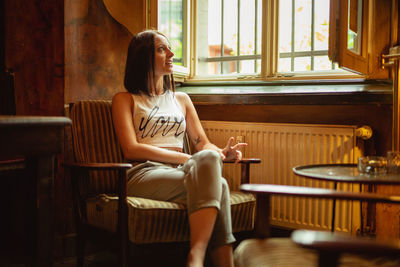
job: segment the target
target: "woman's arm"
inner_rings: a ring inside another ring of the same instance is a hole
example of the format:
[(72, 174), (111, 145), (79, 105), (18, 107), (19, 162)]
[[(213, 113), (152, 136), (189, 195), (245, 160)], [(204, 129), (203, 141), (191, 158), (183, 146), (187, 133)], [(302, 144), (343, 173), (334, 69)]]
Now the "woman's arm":
[(112, 113), (114, 128), (123, 153), (127, 159), (139, 161), (149, 160), (168, 163), (179, 164), (185, 163), (191, 156), (187, 154), (175, 151), (168, 150), (150, 145), (137, 142), (136, 134), (134, 129), (133, 120), (133, 99), (130, 93), (122, 92), (115, 95), (112, 100)]
[(180, 92), (175, 92), (176, 96), (182, 107), (184, 107), (186, 114), (185, 113), (186, 121), (186, 130), (188, 134), (189, 138), (195, 147), (196, 151), (200, 151), (206, 149), (210, 149), (215, 150), (220, 153), (222, 159), (233, 160), (239, 161), (241, 159), (242, 155), (239, 149), (244, 146), (248, 146), (246, 143), (242, 143), (234, 144), (234, 139), (232, 136), (228, 141), (226, 147), (222, 149), (210, 142), (206, 135), (194, 106), (190, 98), (186, 93)]

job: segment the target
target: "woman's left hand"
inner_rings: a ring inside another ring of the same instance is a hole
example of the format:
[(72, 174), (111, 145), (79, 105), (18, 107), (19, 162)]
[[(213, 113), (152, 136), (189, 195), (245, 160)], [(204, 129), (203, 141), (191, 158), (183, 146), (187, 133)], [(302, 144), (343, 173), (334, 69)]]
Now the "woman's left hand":
[(222, 159), (225, 160), (235, 160), (235, 163), (237, 163), (241, 160), (242, 156), (242, 154), (240, 150), (238, 150), (242, 147), (248, 146), (247, 145), (247, 143), (240, 143), (234, 144), (234, 137), (230, 137), (228, 141), (227, 146), (221, 151), (222, 153)]

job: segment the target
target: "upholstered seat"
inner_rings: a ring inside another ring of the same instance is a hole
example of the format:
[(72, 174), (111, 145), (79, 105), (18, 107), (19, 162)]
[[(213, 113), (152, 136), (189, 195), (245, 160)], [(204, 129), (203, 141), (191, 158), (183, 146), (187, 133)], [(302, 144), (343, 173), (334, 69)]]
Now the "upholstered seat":
[[(71, 110), (73, 147), (75, 163), (65, 165), (72, 169), (71, 176), (73, 187), (76, 212), (78, 236), (83, 236), (85, 227), (94, 227), (118, 234), (121, 239), (121, 246), (129, 239), (131, 243), (139, 244), (173, 242), (185, 241), (189, 240), (189, 230), (186, 210), (184, 205), (176, 203), (126, 196), (126, 175), (128, 170), (133, 165), (124, 159), (113, 129), (111, 109), (111, 101), (97, 101), (81, 101), (73, 104)], [(233, 233), (252, 230), (254, 225), (255, 199), (252, 194), (231, 191), (231, 206)], [(259, 163), (260, 159), (244, 159), (240, 161), (242, 174), (241, 181), (249, 182), (249, 163)], [(79, 255), (77, 264), (81, 264), (83, 244), (78, 242)], [(236, 184), (226, 177), (228, 184)], [(189, 145), (185, 143), (185, 148), (188, 149)], [(123, 263), (125, 256), (121, 255)]]
[[(129, 240), (134, 243), (140, 244), (149, 243), (168, 242), (189, 241), (189, 230), (187, 220), (188, 217), (186, 207), (182, 204), (136, 197), (127, 197), (128, 205)], [(118, 197), (101, 194), (96, 197), (87, 200), (87, 205), (88, 223), (99, 228), (113, 232), (117, 231), (117, 219)], [(252, 229), (254, 221), (253, 216), (242, 216), (254, 210), (254, 199), (253, 195), (240, 192), (231, 192), (231, 204), (233, 227), (233, 232), (247, 231)]]

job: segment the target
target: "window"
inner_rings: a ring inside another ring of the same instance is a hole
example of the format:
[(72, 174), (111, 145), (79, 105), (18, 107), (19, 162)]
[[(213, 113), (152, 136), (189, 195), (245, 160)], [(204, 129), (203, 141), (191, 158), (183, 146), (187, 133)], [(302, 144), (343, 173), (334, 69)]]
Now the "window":
[[(158, 0), (158, 28), (170, 38), (176, 57), (175, 65), (179, 71), (184, 67), (185, 77), (191, 79), (267, 79), (300, 78), (326, 78), (361, 77), (343, 69), (347, 64), (343, 63), (344, 54), (350, 55), (349, 63), (357, 60), (366, 61), (367, 48), (365, 43), (368, 37), (366, 15), (378, 17), (378, 13), (373, 11), (368, 12), (368, 5), (374, 5), (370, 11), (382, 6), (372, 1), (354, 0)], [(383, 47), (389, 43), (386, 39), (375, 46), (372, 52), (381, 53)], [(347, 67), (364, 74), (369, 70), (365, 63), (362, 69)], [(381, 77), (387, 77), (387, 72), (378, 71)], [(345, 42), (346, 49), (342, 48), (337, 44)], [(346, 27), (344, 38), (342, 30), (338, 30)], [(374, 63), (373, 69), (378, 69), (378, 64)], [(189, 38), (190, 32), (194, 33)]]
[(261, 72), (261, 64), (262, 0), (211, 0), (209, 1), (199, 1), (197, 9), (197, 74), (201, 76), (221, 74), (249, 74)]
[(158, 27), (159, 31), (167, 35), (169, 38), (173, 52), (175, 55), (173, 60), (174, 64), (182, 66), (184, 65), (184, 58), (183, 56), (185, 47), (183, 45), (183, 34), (185, 26), (183, 22), (183, 0), (159, 0), (158, 17)]
[(189, 1), (183, 0), (158, 0), (158, 16), (158, 30), (164, 34), (168, 37), (171, 44), (172, 50), (175, 55), (173, 59), (173, 62), (176, 67), (175, 68), (179, 72), (184, 74), (188, 74), (188, 68), (189, 52), (188, 41), (189, 29), (188, 18), (187, 13), (189, 5)]
[(329, 51), (330, 58), (337, 63), (341, 67), (363, 75), (368, 79), (388, 79), (389, 73), (387, 69), (382, 68), (382, 55), (389, 53), (389, 47), (394, 45), (397, 41), (396, 37), (398, 24), (395, 23), (397, 15), (393, 16), (392, 10), (397, 10), (392, 4), (396, 3), (389, 0), (376, 1), (356, 0), (331, 0), (331, 11), (330, 18), (332, 26), (329, 34), (330, 38)]
[(323, 71), (335, 69), (335, 65), (328, 59), (329, 9), (329, 0), (279, 0), (279, 11), (279, 53), (278, 72), (315, 71)]
[(332, 14), (331, 19), (337, 22), (338, 27), (333, 26), (330, 31), (330, 37), (335, 40), (333, 48), (341, 48), (332, 54), (331, 53), (331, 58), (339, 63), (341, 67), (346, 67), (359, 73), (366, 73), (367, 71), (366, 59), (367, 49), (367, 37), (366, 22), (368, 6), (366, 1), (358, 0), (348, 0), (344, 1), (340, 0), (336, 0), (331, 3)]

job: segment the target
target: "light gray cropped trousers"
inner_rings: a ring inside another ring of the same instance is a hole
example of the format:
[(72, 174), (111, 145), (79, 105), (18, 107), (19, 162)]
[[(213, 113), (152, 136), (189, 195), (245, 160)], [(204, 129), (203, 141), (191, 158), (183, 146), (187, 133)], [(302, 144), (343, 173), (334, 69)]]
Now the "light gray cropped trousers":
[(213, 248), (232, 243), (236, 240), (232, 234), (231, 217), (229, 188), (226, 181), (222, 176), (222, 162), (218, 152), (211, 150), (204, 150), (194, 154), (183, 166), (173, 167), (169, 165), (156, 162), (147, 161), (132, 168), (128, 173), (129, 177), (127, 190), (128, 196), (134, 196), (148, 198), (156, 200), (169, 201), (187, 204), (188, 215), (201, 208), (214, 207), (218, 209), (218, 213), (211, 238), (209, 244), (209, 248)]

